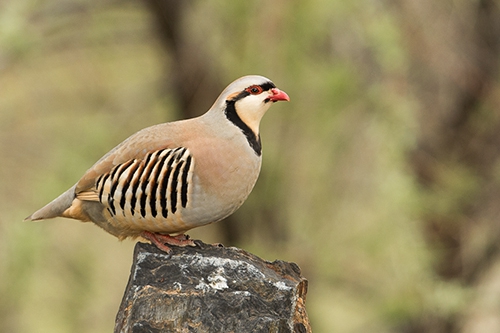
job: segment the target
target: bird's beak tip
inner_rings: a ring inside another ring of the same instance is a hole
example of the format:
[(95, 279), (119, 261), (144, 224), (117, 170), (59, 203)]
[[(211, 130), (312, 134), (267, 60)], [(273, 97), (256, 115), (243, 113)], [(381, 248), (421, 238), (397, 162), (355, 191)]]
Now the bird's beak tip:
[(281, 90), (277, 88), (273, 88), (272, 90), (271, 88), (272, 95), (269, 97), (270, 101), (274, 102), (281, 101), (290, 101), (288, 94)]

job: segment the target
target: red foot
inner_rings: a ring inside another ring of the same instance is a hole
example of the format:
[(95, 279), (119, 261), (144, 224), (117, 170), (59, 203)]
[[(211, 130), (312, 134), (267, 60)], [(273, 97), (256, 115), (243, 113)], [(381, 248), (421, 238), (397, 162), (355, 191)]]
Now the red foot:
[(183, 247), (188, 246), (196, 246), (196, 244), (190, 239), (188, 235), (183, 234), (172, 236), (166, 234), (154, 233), (148, 231), (144, 231), (141, 236), (149, 241), (160, 249), (170, 255), (171, 249), (168, 245)]

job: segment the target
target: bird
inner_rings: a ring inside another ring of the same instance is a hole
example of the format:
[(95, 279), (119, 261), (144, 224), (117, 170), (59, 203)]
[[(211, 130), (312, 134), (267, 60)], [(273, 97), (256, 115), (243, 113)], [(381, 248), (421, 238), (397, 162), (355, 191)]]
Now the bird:
[(272, 104), (279, 101), (290, 101), (289, 96), (266, 77), (258, 75), (247, 75), (235, 80), (225, 88), (207, 112), (197, 117), (154, 125), (143, 129), (130, 136), (106, 154), (87, 170), (78, 182), (52, 201), (29, 216), (25, 220), (36, 221), (59, 217), (74, 219), (84, 222), (92, 222), (120, 240), (141, 238), (149, 241), (163, 251), (170, 254), (172, 246), (196, 246), (194, 242), (185, 232), (191, 229), (220, 221), (235, 212), (249, 196), (259, 176), (262, 160), (262, 145), (259, 130), (261, 119)]

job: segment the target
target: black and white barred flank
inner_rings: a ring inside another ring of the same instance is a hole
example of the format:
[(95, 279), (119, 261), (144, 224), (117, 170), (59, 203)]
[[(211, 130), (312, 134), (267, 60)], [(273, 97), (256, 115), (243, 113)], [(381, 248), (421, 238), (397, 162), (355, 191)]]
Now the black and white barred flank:
[(193, 170), (193, 160), (188, 149), (180, 147), (175, 149), (165, 149), (148, 153), (143, 160), (134, 159), (115, 166), (110, 172), (102, 175), (96, 180), (96, 188), (100, 201), (107, 209), (110, 214), (114, 217), (121, 213), (124, 217), (149, 218), (168, 218), (170, 214), (175, 214), (181, 207), (186, 208), (189, 202), (189, 194)]

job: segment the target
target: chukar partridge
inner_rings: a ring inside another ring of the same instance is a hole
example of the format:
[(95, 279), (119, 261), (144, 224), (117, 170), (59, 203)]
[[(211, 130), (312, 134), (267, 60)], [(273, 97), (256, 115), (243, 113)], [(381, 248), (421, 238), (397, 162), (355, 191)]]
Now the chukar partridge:
[(261, 166), (261, 142), (259, 134), (259, 125), (262, 117), (273, 102), (289, 100), (288, 94), (278, 89), (268, 78), (260, 76), (245, 76), (234, 81), (225, 89), (206, 113), (199, 117), (151, 126), (134, 134), (106, 154), (91, 167), (75, 185), (45, 206), (25, 219), (33, 221), (58, 217), (72, 218), (85, 222), (91, 221), (120, 239), (141, 237), (145, 238), (166, 252), (170, 252), (168, 245), (186, 246), (195, 244), (183, 233), (191, 229), (221, 220), (236, 211), (247, 198), (257, 180)]

